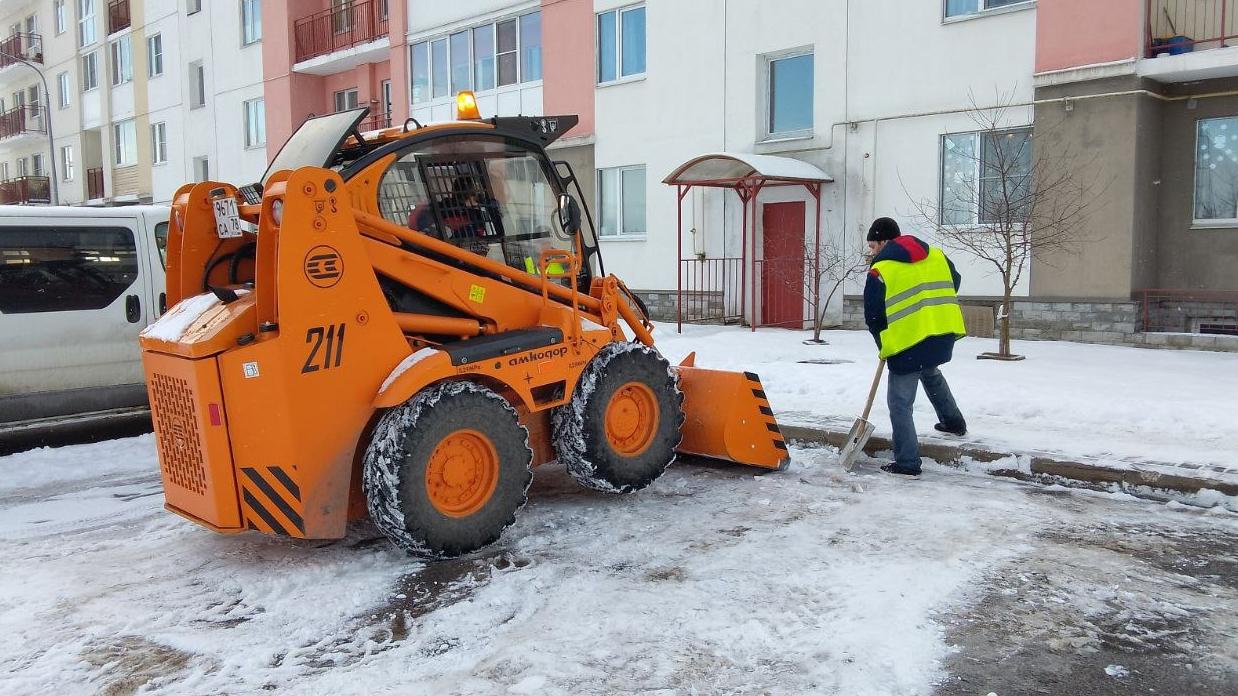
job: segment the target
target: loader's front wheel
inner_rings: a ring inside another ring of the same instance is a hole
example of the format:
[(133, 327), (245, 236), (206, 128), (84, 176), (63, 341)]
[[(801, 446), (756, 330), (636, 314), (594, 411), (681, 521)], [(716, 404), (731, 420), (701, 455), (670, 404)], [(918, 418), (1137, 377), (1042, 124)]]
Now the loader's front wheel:
[(433, 386), (383, 416), (376, 427), (364, 459), (363, 486), (372, 520), (394, 544), (415, 555), (433, 558), (451, 557), (473, 551), (496, 541), (504, 529), (514, 523), (516, 512), (525, 504), (532, 475), (530, 468), (532, 456), (526, 429), (518, 422), (518, 414), (501, 396), (486, 388), (466, 381)]
[(559, 458), (578, 482), (594, 490), (617, 493), (632, 492), (648, 486), (673, 462), (683, 420), (682, 399), (675, 376), (666, 360), (655, 349), (633, 343), (616, 343), (604, 347), (585, 369), (570, 402), (557, 411), (554, 420), (555, 447)]

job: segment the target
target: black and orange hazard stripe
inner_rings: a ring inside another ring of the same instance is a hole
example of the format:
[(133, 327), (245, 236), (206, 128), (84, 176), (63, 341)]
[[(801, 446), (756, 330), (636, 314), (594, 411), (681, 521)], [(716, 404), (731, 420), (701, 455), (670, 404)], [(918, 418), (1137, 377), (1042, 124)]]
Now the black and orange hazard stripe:
[[(787, 445), (784, 437), (777, 422), (759, 377), (756, 373), (744, 372), (744, 376), (748, 381), (752, 394), (757, 400), (759, 411), (764, 419), (766, 427), (770, 433), (773, 444), (777, 449), (787, 452)], [(789, 462), (789, 454), (786, 454), (782, 462), (783, 467)]]
[(252, 530), (304, 537), (305, 529), (302, 513), (301, 493), (298, 485), (280, 466), (268, 466), (264, 472), (256, 468), (242, 468), (241, 492), (246, 526)]

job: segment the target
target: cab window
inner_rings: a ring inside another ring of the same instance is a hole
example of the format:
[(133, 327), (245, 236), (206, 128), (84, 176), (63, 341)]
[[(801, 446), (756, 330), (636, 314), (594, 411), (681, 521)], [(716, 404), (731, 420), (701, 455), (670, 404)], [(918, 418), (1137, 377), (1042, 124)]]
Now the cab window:
[(450, 136), (415, 144), (390, 166), (379, 185), (379, 210), (386, 219), (527, 272), (536, 273), (541, 253), (548, 249), (572, 250), (573, 237), (560, 227), (557, 214), (558, 200), (549, 163), (538, 153), (517, 142), (499, 137), (471, 137)]
[(154, 228), (154, 234), (162, 265), (166, 270), (167, 256), (168, 232), (169, 222), (158, 222)]
[(134, 283), (138, 274), (137, 249), (132, 231), (124, 228), (43, 226), (0, 227), (0, 313), (13, 314), (102, 309), (110, 305)]

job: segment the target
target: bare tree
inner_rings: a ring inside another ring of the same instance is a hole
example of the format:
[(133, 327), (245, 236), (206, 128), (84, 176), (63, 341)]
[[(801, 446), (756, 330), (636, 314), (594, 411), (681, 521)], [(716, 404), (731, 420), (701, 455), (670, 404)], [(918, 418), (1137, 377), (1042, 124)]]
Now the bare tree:
[(1014, 104), (1010, 95), (999, 95), (996, 108), (979, 107), (973, 96), (970, 114), (978, 129), (973, 132), (943, 137), (942, 185), (937, 200), (912, 199), (915, 216), (934, 232), (943, 247), (968, 254), (992, 266), (1003, 281), (1003, 293), (999, 317), (999, 352), (983, 356), (1001, 359), (1017, 359), (1010, 351), (1011, 307), (1013, 293), (1034, 259), (1041, 263), (1061, 254), (1073, 252), (1082, 242), (1090, 241), (1086, 226), (1099, 184), (1083, 175), (1088, 163), (1079, 161), (1066, 143), (1047, 137), (1053, 129), (1038, 122), (1035, 135), (1030, 128), (1011, 128), (1008, 115)]

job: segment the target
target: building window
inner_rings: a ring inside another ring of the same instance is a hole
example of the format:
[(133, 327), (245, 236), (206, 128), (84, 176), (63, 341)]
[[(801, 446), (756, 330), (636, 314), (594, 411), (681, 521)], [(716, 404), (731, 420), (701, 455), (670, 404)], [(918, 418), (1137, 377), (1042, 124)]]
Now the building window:
[(186, 0), (186, 14), (189, 15), (195, 14), (201, 11), (202, 7), (201, 0)]
[(96, 51), (82, 57), (82, 91), (87, 92), (98, 87), (98, 52)]
[(599, 13), (597, 17), (597, 82), (601, 84), (641, 75), (646, 72), (646, 24), (645, 5)]
[(541, 31), (540, 12), (520, 16), (520, 71), (523, 82), (542, 80), (541, 37)]
[(64, 109), (69, 107), (71, 103), (71, 86), (69, 72), (62, 72), (57, 75), (58, 99), (60, 109)]
[(44, 156), (40, 153), (34, 153), (31, 158), (32, 164), (32, 175), (38, 177), (44, 176)]
[(53, 3), (54, 25), (55, 34), (58, 35), (65, 33), (67, 26), (67, 17), (65, 0), (57, 0)]
[(989, 132), (949, 134), (942, 137), (940, 216), (942, 225), (986, 225), (1010, 218), (1021, 219), (1030, 194), (1033, 144), (1030, 127)]
[(74, 159), (72, 146), (64, 146), (60, 148), (60, 157), (61, 161), (60, 165), (62, 180), (68, 182), (73, 180), (75, 175), (74, 168)]
[(352, 88), (335, 92), (333, 96), (335, 112), (340, 112), (358, 108), (359, 101), (357, 88)]
[(463, 31), (450, 35), (449, 40), (450, 68), (451, 91), (453, 94), (463, 90), (468, 90), (472, 88), (471, 73), (470, 31)]
[(95, 0), (78, 0), (79, 18), (78, 22), (79, 32), (79, 48), (93, 44), (96, 40), (95, 7)]
[(209, 164), (209, 159), (204, 156), (193, 158), (193, 168), (195, 181), (201, 182), (208, 181), (210, 177)]
[(245, 145), (248, 149), (262, 146), (266, 144), (265, 125), (265, 110), (263, 97), (243, 102), (244, 111)]
[(597, 207), (600, 218), (600, 235), (606, 237), (644, 237), (646, 233), (646, 191), (645, 187), (646, 169), (644, 165), (640, 166), (598, 169)]
[(27, 158), (22, 157), (17, 159), (17, 174), (19, 178), (22, 177), (28, 176), (28, 162)]
[(111, 78), (113, 86), (131, 82), (133, 78), (132, 63), (132, 54), (130, 36), (125, 36), (111, 44), (110, 48), (111, 60)]
[(768, 135), (782, 137), (798, 134), (810, 134), (813, 127), (814, 79), (814, 54), (810, 52), (767, 59), (767, 76), (768, 90), (767, 97), (768, 111), (766, 125)]
[(542, 79), (540, 10), (514, 18), (467, 28), (444, 37), (437, 37), (413, 43), (410, 48), (412, 69), (411, 74), (412, 102), (419, 103), (447, 97), (463, 89), (482, 91)]
[(1238, 116), (1198, 120), (1195, 160), (1195, 185), (1194, 220), (1199, 223), (1238, 222)]
[(199, 61), (190, 64), (191, 108), (201, 108), (205, 106), (206, 99), (205, 69), (203, 63)]
[(242, 26), (242, 35), (243, 45), (249, 45), (260, 41), (262, 37), (261, 9), (259, 0), (241, 0)]
[(152, 155), (152, 164), (162, 164), (168, 162), (167, 135), (166, 122), (160, 122), (151, 125)]
[(493, 89), (495, 85), (495, 58), (494, 25), (488, 24), (472, 29), (473, 41), (473, 61), (474, 83), (475, 89), (479, 91)]
[(7, 181), (9, 178), (9, 166), (8, 162), (0, 162), (0, 181)]
[(137, 164), (136, 123), (133, 119), (113, 125), (113, 161), (115, 166), (120, 167)]
[(986, 11), (1014, 5), (1031, 4), (1032, 0), (945, 0), (945, 17), (950, 18), (978, 14)]
[(163, 64), (163, 51), (162, 38), (161, 34), (156, 34), (147, 38), (147, 55), (148, 77), (154, 77), (162, 75), (164, 71)]

